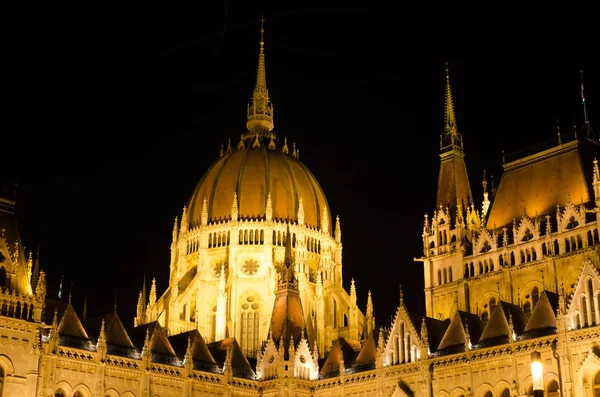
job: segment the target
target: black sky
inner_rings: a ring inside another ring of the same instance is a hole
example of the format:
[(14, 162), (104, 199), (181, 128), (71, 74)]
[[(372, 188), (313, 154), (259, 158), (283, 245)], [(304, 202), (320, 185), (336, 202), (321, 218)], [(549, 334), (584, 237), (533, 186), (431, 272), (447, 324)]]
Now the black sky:
[(224, 1), (171, 4), (26, 4), (18, 2), (4, 12), (5, 39), (2, 84), (4, 111), (2, 135), (2, 181), (18, 183), (18, 213), (23, 240), (28, 249), (38, 249), (52, 289), (57, 287), (63, 270), (66, 290), (73, 281), (73, 301), (79, 309), (87, 292), (90, 314), (108, 311), (118, 290), (118, 308), (130, 324), (144, 272), (157, 279), (159, 293), (167, 287), (172, 225), (199, 179), (218, 156), (220, 145), (231, 138), (235, 144), (245, 127), (245, 110), (254, 85), (261, 13), (266, 17), (267, 82), (274, 105), (276, 132), (299, 146), (301, 159), (316, 176), (326, 194), (333, 214), (341, 217), (345, 285), (355, 278), (360, 304), (364, 309), (368, 289), (372, 290), (377, 320), (385, 326), (395, 311), (401, 282), (411, 310), (424, 311), (422, 266), (412, 258), (420, 255), (423, 214), (434, 210), (439, 158), (439, 135), (443, 129), (444, 93), (444, 61), (449, 60), (459, 131), (463, 134), (473, 194), (481, 198), (480, 180), (483, 168), (500, 177), (502, 141), (506, 150), (556, 136), (557, 117), (563, 132), (583, 124), (579, 71), (583, 68), (590, 123), (600, 133), (600, 67), (591, 10), (545, 6), (541, 8), (460, 8), (410, 4), (358, 3), (341, 7), (333, 3)]

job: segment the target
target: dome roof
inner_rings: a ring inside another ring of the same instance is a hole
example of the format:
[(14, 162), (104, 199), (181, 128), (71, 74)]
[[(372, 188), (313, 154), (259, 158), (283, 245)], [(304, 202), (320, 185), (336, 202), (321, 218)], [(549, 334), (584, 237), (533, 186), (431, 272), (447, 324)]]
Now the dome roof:
[(200, 225), (204, 199), (207, 200), (208, 221), (229, 220), (231, 216), (234, 193), (237, 193), (239, 218), (264, 218), (268, 194), (271, 194), (273, 220), (297, 219), (299, 200), (302, 198), (306, 226), (321, 228), (322, 209), (327, 208), (328, 230), (331, 231), (331, 218), (324, 193), (312, 173), (299, 161), (298, 157), (287, 153), (287, 145), (282, 151), (282, 148), (265, 145), (266, 137), (260, 137), (260, 146), (255, 146), (252, 138), (243, 140), (245, 144), (243, 148), (229, 150), (212, 165), (197, 185), (187, 205), (190, 228)]

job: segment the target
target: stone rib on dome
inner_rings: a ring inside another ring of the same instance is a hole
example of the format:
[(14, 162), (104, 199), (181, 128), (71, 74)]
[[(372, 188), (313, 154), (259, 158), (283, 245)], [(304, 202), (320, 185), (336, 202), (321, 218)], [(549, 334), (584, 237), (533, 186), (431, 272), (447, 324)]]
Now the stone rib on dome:
[[(207, 198), (208, 222), (231, 219), (231, 212), (234, 194), (237, 193), (239, 218), (264, 218), (268, 194), (271, 194), (274, 220), (296, 219), (299, 199), (303, 199), (305, 224), (310, 227), (320, 228), (323, 209), (328, 206), (324, 193), (314, 176), (295, 156), (286, 154), (279, 149), (269, 149), (265, 144), (265, 140), (261, 139), (260, 147), (254, 147), (250, 141), (245, 147), (224, 155), (215, 162), (202, 178), (192, 194), (187, 206), (190, 226), (198, 226), (201, 222), (201, 216), (204, 198)], [(331, 230), (331, 216), (327, 212), (330, 232)]]

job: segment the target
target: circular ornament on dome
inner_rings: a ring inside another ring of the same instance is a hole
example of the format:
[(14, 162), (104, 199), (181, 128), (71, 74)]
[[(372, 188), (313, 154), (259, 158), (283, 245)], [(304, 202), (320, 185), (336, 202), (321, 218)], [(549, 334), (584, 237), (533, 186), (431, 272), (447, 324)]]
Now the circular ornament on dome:
[(228, 268), (227, 263), (221, 262), (216, 262), (211, 268), (211, 273), (214, 277), (219, 278), (221, 274), (221, 270), (224, 264), (225, 269), (225, 273), (227, 273)]
[(243, 263), (242, 267), (242, 271), (247, 275), (251, 276), (257, 273), (259, 266), (259, 262), (254, 259), (250, 259)]

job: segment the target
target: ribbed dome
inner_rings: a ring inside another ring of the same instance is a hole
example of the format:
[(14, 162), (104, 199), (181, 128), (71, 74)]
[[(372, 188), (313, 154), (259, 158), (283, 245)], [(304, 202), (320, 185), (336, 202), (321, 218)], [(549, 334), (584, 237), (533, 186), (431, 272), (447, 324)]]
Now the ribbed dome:
[(231, 215), (234, 193), (237, 193), (239, 218), (264, 218), (268, 194), (270, 192), (271, 196), (274, 220), (297, 219), (297, 212), (300, 198), (302, 198), (305, 216), (305, 225), (320, 228), (323, 208), (327, 206), (328, 228), (331, 232), (331, 218), (325, 195), (312, 173), (293, 155), (284, 153), (280, 148), (268, 149), (268, 139), (261, 137), (260, 147), (254, 147), (253, 143), (254, 139), (246, 139), (244, 148), (232, 150), (218, 159), (204, 175), (195, 189), (188, 203), (188, 217), (191, 228), (200, 224), (203, 202), (207, 198), (208, 222), (231, 219)]

